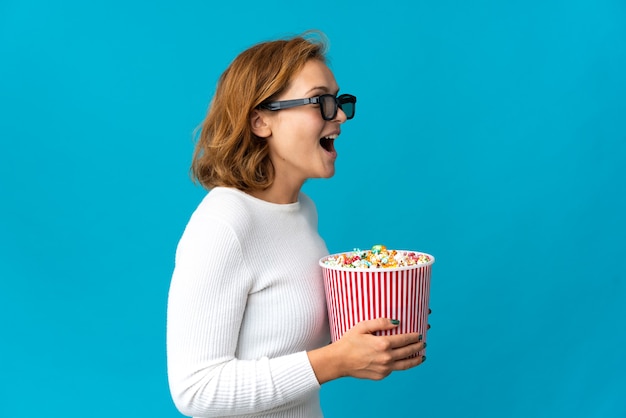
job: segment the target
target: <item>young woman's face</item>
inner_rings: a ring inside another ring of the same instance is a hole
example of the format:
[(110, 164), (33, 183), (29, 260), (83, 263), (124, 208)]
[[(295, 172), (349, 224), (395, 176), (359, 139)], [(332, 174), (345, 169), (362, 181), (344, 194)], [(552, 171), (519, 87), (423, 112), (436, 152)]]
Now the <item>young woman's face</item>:
[[(270, 148), (270, 157), (275, 169), (276, 181), (300, 186), (309, 178), (328, 178), (334, 176), (337, 154), (333, 142), (340, 135), (340, 125), (346, 121), (346, 116), (340, 108), (334, 120), (323, 120), (318, 103), (305, 105), (273, 112), (269, 110), (265, 112), (272, 133), (266, 138)], [(294, 76), (289, 86), (276, 100), (285, 100), (310, 98), (325, 94), (337, 94), (339, 89), (333, 74), (329, 68), (321, 61), (313, 59), (307, 62), (301, 71)]]

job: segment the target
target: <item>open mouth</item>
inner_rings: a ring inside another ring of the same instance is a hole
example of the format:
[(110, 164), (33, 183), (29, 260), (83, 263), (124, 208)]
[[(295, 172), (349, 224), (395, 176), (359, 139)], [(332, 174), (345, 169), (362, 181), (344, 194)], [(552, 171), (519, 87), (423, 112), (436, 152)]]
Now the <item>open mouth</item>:
[(326, 151), (330, 152), (334, 152), (334, 141), (337, 137), (339, 135), (330, 135), (320, 139), (320, 144)]

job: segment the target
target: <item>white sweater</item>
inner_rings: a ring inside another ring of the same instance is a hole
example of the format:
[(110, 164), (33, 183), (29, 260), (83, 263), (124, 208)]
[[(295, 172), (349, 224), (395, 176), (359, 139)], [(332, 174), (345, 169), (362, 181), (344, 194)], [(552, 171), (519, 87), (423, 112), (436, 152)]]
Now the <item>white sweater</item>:
[(191, 217), (178, 245), (174, 270), (169, 293), (167, 319), (167, 349), (169, 385), (175, 405), (183, 414), (198, 417), (231, 416), (280, 417), (321, 417), (318, 382), (305, 352), (330, 343), (322, 276), (318, 260), (327, 254), (327, 249), (317, 230), (317, 213), (313, 202), (305, 194), (300, 194), (298, 203), (274, 204), (253, 197), (236, 189), (214, 188), (203, 200)]

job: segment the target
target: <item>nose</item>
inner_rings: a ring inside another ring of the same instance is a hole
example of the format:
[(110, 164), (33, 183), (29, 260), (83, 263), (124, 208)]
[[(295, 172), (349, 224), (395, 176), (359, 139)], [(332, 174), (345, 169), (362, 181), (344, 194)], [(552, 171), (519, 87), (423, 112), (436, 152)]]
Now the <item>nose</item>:
[(341, 124), (347, 121), (347, 117), (344, 111), (339, 107), (337, 107), (337, 114), (335, 118), (335, 121), (337, 121)]

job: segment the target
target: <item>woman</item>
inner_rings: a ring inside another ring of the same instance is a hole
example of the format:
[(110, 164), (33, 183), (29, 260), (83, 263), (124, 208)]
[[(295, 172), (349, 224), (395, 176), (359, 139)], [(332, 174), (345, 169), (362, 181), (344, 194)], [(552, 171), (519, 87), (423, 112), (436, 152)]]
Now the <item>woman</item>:
[(399, 322), (389, 317), (358, 323), (337, 342), (330, 344), (323, 284), (318, 260), (329, 252), (317, 231), (317, 213), (313, 203), (300, 189), (308, 178), (328, 178), (334, 175), (336, 154), (334, 142), (341, 133), (341, 125), (354, 116), (356, 97), (345, 94), (338, 96), (338, 83), (325, 63), (324, 43), (304, 36), (258, 44), (240, 54), (221, 76), (193, 156), (192, 174), (209, 192), (193, 214), (178, 245), (168, 304), (167, 344), (169, 381), (174, 402), (183, 414), (195, 416), (322, 417), (319, 399), (320, 384), (345, 376), (380, 380), (393, 371), (415, 367), (425, 359), (413, 356), (425, 347), (418, 334), (375, 336), (373, 332), (395, 328)]

